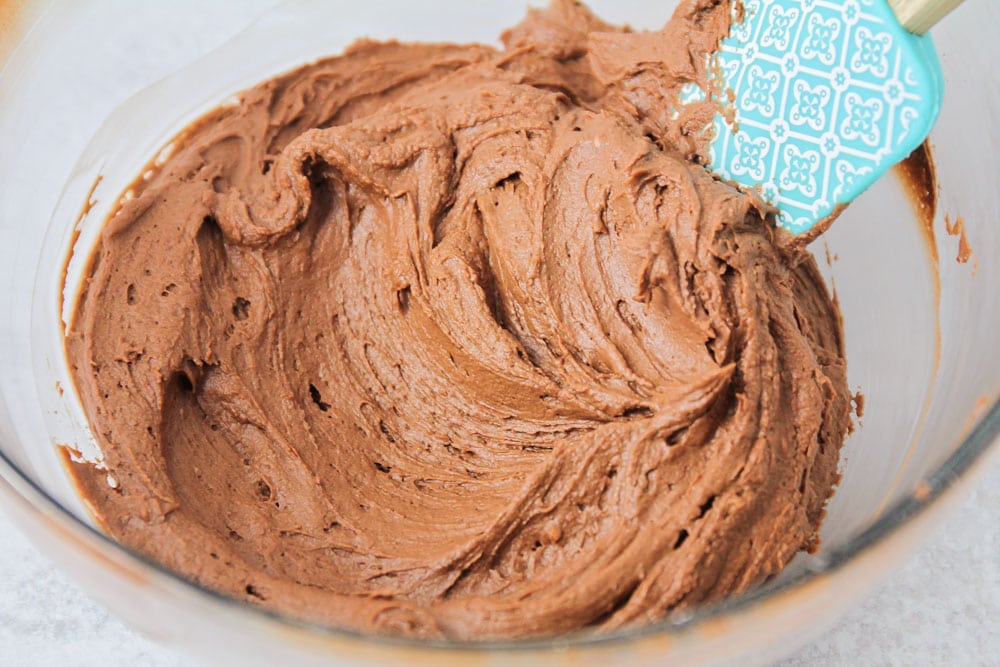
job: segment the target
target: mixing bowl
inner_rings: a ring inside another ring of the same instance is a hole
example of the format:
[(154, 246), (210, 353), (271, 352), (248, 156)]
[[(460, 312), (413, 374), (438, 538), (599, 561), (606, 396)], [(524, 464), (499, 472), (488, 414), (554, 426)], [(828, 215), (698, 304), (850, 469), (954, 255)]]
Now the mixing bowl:
[[(17, 0), (0, 4), (0, 139), (5, 159), (0, 162), (0, 271), (4, 271), (0, 310), (0, 500), (19, 525), (52, 558), (100, 600), (146, 634), (202, 657), (226, 662), (365, 665), (417, 660), (433, 663), (659, 664), (668, 661), (761, 663), (791, 650), (819, 633), (904, 557), (983, 470), (1000, 427), (1000, 356), (995, 351), (1000, 319), (1000, 189), (996, 186), (1000, 85), (983, 75), (1000, 54), (992, 29), (1000, 20), (997, 4), (971, 1), (934, 32), (948, 82), (944, 111), (932, 138), (940, 186), (938, 215), (929, 228), (921, 222), (899, 181), (886, 177), (849, 209), (813, 247), (843, 309), (850, 385), (865, 396), (865, 412), (843, 451), (843, 480), (829, 507), (819, 554), (799, 557), (780, 577), (736, 599), (672, 616), (656, 625), (605, 635), (500, 644), (432, 644), (360, 636), (305, 624), (243, 605), (197, 586), (116, 544), (95, 529), (57, 457), (57, 443), (94, 451), (66, 369), (61, 334), (88, 248), (128, 183), (182, 126), (247, 86), (307, 61), (338, 52), (357, 37), (491, 42), (524, 14), (522, 3), (413, 2), (370, 0), (366, 3), (256, 0), (239, 3)], [(663, 25), (674, 3), (592, 1), (601, 16), (645, 28)], [(945, 233), (945, 219), (962, 220), (974, 255), (965, 263), (956, 262), (959, 240)]]

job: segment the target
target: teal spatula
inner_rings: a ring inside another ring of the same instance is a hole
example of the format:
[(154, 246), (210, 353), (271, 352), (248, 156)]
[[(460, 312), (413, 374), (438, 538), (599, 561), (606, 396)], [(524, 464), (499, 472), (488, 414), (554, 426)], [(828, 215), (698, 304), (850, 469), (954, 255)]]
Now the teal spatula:
[[(907, 157), (926, 138), (939, 113), (943, 89), (939, 60), (926, 31), (959, 4), (962, 0), (748, 0), (734, 3), (734, 21), (729, 35), (711, 57), (710, 70), (721, 79), (714, 95), (726, 112), (716, 116), (710, 147), (710, 168), (723, 179), (756, 191), (777, 211), (777, 224), (808, 240), (823, 231), (839, 210), (863, 192), (895, 164)], [(681, 104), (705, 99), (706, 92), (691, 84), (682, 91)]]

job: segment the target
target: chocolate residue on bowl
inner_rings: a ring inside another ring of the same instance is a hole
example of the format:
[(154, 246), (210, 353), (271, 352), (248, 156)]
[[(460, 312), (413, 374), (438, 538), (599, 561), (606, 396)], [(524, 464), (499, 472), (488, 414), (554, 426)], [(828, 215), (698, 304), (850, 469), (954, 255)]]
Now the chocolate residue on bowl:
[(935, 165), (929, 141), (925, 141), (904, 160), (895, 166), (894, 170), (901, 182), (915, 213), (925, 240), (927, 250), (936, 266), (939, 260), (934, 229), (934, 222), (937, 214), (938, 186)]
[(964, 219), (960, 216), (956, 216), (953, 220), (950, 215), (945, 215), (946, 232), (951, 236), (957, 236), (959, 240), (958, 249), (956, 260), (960, 263), (964, 264), (968, 262), (972, 256), (973, 252), (967, 238)]
[[(81, 209), (73, 226), (68, 250), (59, 274), (58, 310), (61, 315), (65, 312), (65, 303), (70, 266), (75, 255), (77, 245), (79, 241), (83, 225), (86, 218), (98, 202), (94, 196), (104, 177), (99, 174), (91, 185)], [(84, 266), (85, 273), (89, 273), (89, 263), (93, 257), (88, 255), (87, 262), (88, 266)]]

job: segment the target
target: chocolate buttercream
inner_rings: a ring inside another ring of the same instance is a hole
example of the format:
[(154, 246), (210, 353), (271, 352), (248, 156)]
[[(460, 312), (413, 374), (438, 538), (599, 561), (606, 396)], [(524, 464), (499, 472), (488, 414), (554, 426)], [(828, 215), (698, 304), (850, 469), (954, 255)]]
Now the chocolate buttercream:
[(662, 32), (638, 33), (605, 24), (577, 3), (559, 0), (503, 35), (504, 47), (358, 42), (345, 53), (266, 82), (199, 121), (177, 138), (170, 158), (132, 186), (132, 196), (105, 225), (66, 342), (77, 388), (104, 457), (104, 468), (73, 463), (74, 473), (97, 519), (114, 538), (211, 589), (295, 616), (365, 632), (466, 639), (515, 638), (647, 624), (674, 610), (738, 593), (779, 572), (799, 550), (814, 548), (851, 411), (838, 313), (811, 256), (791, 245), (750, 199), (700, 168), (697, 133), (712, 109), (695, 107), (676, 119), (667, 110), (683, 82), (708, 78), (700, 64), (728, 29), (728, 2), (685, 0)]

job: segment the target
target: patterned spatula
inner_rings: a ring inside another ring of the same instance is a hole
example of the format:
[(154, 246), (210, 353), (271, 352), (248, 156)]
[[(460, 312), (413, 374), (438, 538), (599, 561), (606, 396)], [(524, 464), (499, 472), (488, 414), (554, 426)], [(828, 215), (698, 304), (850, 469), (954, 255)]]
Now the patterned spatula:
[(734, 22), (729, 35), (711, 57), (710, 70), (719, 80), (711, 93), (689, 84), (682, 92), (680, 104), (715, 97), (723, 110), (715, 119), (710, 146), (710, 170), (745, 189), (753, 189), (777, 211), (777, 224), (807, 241), (825, 229), (842, 207), (858, 196), (895, 164), (907, 157), (927, 136), (938, 115), (943, 92), (941, 68), (930, 38), (923, 34), (962, 0), (748, 0), (734, 3)]

